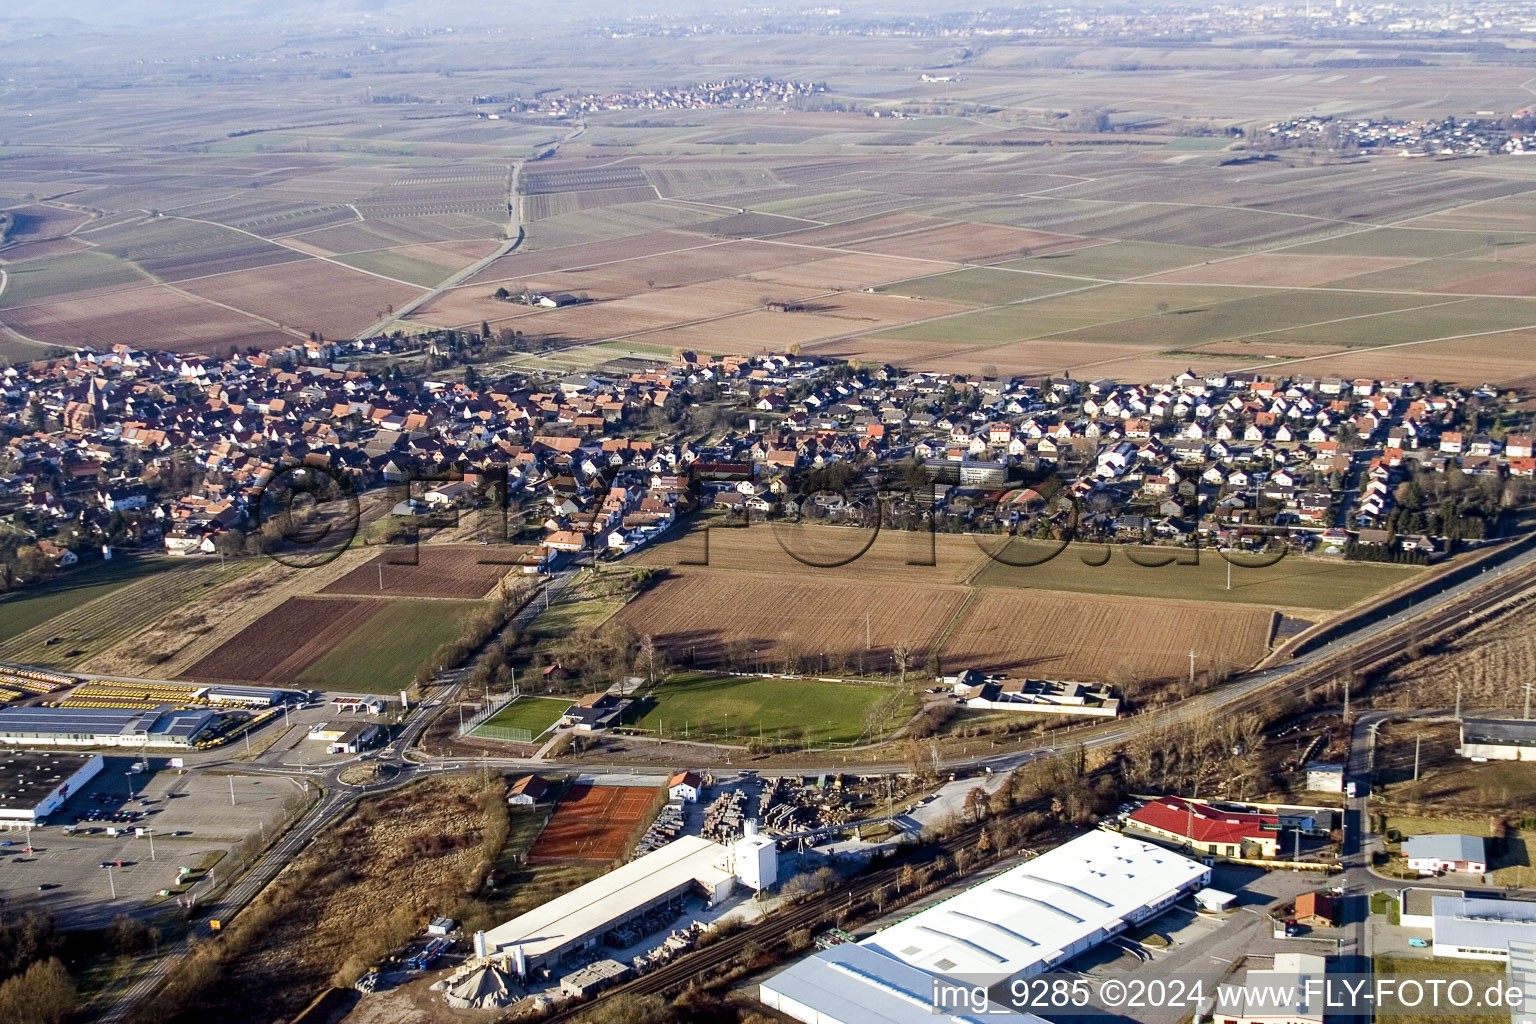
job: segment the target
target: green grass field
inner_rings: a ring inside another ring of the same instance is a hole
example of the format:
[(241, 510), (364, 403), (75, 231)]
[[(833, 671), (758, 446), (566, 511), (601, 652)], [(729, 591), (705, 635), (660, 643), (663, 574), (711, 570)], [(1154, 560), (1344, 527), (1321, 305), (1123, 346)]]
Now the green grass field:
[(1223, 249), (1136, 241), (1118, 241), (1039, 256), (1003, 264), (1002, 267), (1114, 280), (1151, 274), (1233, 256), (1232, 251)]
[(550, 639), (564, 636), (576, 630), (594, 627), (602, 624), (626, 603), (627, 595), (618, 591), (616, 583), (593, 577), (590, 572), (584, 571), (582, 576), (563, 590), (560, 599), (538, 614), (530, 624), (527, 631), (530, 636), (539, 639)]
[[(1299, 325), (1327, 323), (1327, 330), (1343, 338), (1358, 338), (1357, 344), (1370, 344), (1384, 334), (1375, 324), (1389, 319), (1392, 311), (1455, 300), (1417, 296), (1344, 292), (1307, 292), (1275, 291), (1243, 297), (1241, 289), (1235, 289), (1230, 301), (1214, 300), (1181, 307), (1170, 302), (1170, 309), (1056, 335), (1052, 339), (1154, 345), (1161, 347), (1189, 347), (1208, 342), (1257, 336), (1265, 340), (1287, 336), (1287, 329), (1296, 328), (1295, 334), (1309, 329)], [(1432, 311), (1415, 310), (1411, 315)]]
[[(999, 344), (1013, 341), (1081, 333), (1082, 337), (1070, 336), (1068, 340), (1122, 340), (1128, 330), (1132, 341), (1140, 341), (1139, 330), (1155, 319), (1164, 319), (1171, 331), (1195, 313), (1258, 294), (1257, 290), (1236, 287), (1112, 284), (1022, 304), (986, 309), (881, 332), (874, 337), (930, 341), (955, 341), (970, 344)], [(1158, 310), (1160, 304), (1168, 307), (1161, 315)], [(1122, 322), (1136, 320), (1134, 326)]]
[(1476, 257), (1489, 255), (1489, 239), (1500, 245), (1517, 245), (1536, 241), (1536, 237), (1526, 233), (1384, 227), (1373, 230), (1335, 236), (1287, 250), (1299, 254), (1311, 253), (1414, 258), (1430, 258), (1456, 255)]
[(339, 262), (384, 276), (426, 287), (433, 287), (452, 274), (453, 269), (386, 250), (377, 250), (338, 255), (334, 258)]
[(139, 578), (186, 563), (168, 558), (120, 558), (113, 561), (66, 574), (45, 584), (10, 593), (0, 598), (0, 641), (6, 640), (36, 626), (65, 611), (109, 593)]
[(21, 303), (56, 296), (63, 296), (73, 292), (119, 284), (150, 281), (146, 275), (132, 264), (103, 253), (82, 251), (51, 258), (14, 263), (4, 267), (6, 274), (6, 285), (0, 296), (0, 306), (12, 306)]
[[(1447, 295), (1442, 304), (1429, 308), (1406, 310), (1365, 319), (1278, 331), (1264, 336), (1264, 340), (1277, 344), (1300, 343), (1336, 347), (1374, 346), (1441, 338), (1451, 338), (1480, 333), (1526, 328), (1536, 325), (1536, 299), (1524, 298), (1483, 297), (1463, 298)], [(1439, 302), (1443, 300), (1419, 296), (1420, 303)]]
[[(700, 672), (675, 676), (642, 698), (640, 716), (631, 723), (665, 735), (701, 739), (748, 741), (759, 737), (812, 744), (850, 744), (864, 736), (869, 709), (898, 695), (894, 688), (797, 680), (711, 676)], [(903, 720), (914, 708), (912, 699), (904, 696), (887, 721)]]
[(438, 600), (395, 600), (367, 620), (335, 648), (310, 664), (294, 681), (299, 685), (364, 693), (392, 693), (412, 684), (418, 667), (438, 646), (459, 636), (463, 620), (481, 607), (478, 602)]
[(1059, 293), (1093, 283), (1087, 280), (1024, 272), (975, 267), (953, 272), (929, 276), (882, 286), (877, 291), (977, 306), (987, 306)]
[[(1414, 579), (1419, 568), (1386, 564), (1285, 557), (1273, 566), (1258, 568), (1232, 567), (1232, 590), (1227, 590), (1227, 562), (1216, 551), (1200, 551), (1198, 564), (1151, 567), (1134, 564), (1121, 548), (1114, 548), (1109, 562), (1097, 567), (1084, 564), (1081, 555), (1103, 550), (1099, 545), (1073, 546), (1040, 565), (1014, 566), (995, 561), (983, 569), (976, 581), (980, 585), (1139, 597), (1152, 597), (1326, 610), (1342, 609), (1379, 592)], [(987, 548), (1014, 562), (1045, 557), (1060, 545), (1015, 538), (999, 551), (1003, 538), (993, 538)], [(1180, 549), (1162, 548), (1148, 550), (1142, 560), (1173, 555)]]
[(482, 724), (481, 728), (502, 729), (526, 729), (536, 738), (556, 722), (572, 704), (572, 700), (523, 695), (498, 712), (489, 720)]

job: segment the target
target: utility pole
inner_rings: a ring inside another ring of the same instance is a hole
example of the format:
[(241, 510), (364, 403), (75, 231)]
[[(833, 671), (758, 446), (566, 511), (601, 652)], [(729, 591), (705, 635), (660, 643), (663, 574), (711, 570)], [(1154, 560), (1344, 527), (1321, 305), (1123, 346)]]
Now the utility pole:
[(1417, 782), (1419, 778), (1420, 760), (1420, 752), (1422, 740), (1422, 736), (1416, 737), (1415, 754), (1413, 776), (1413, 781)]
[(1524, 689), (1525, 693), (1524, 712), (1523, 716), (1525, 720), (1531, 719), (1531, 704), (1533, 684), (1533, 680), (1527, 679)]
[(1196, 651), (1192, 649), (1189, 652), (1190, 669), (1189, 667), (1189, 683), (1191, 690), (1193, 690), (1195, 679)]
[(1458, 678), (1456, 690), (1455, 716), (1459, 721), (1461, 717), (1462, 683)]
[(1227, 560), (1227, 579), (1226, 588), (1229, 592), (1232, 588), (1232, 563), (1229, 557)]
[(866, 613), (866, 649), (872, 649), (871, 636), (871, 625), (870, 612), (867, 608)]
[(1350, 714), (1350, 706), (1351, 688), (1353, 673), (1353, 667), (1351, 671), (1345, 675), (1344, 680), (1343, 707), (1343, 718), (1347, 721)]
[(232, 806), (236, 805), (233, 781), (233, 777), (232, 775), (228, 777), (231, 801)]
[(115, 883), (112, 872), (112, 866), (109, 862), (107, 867), (110, 891), (112, 899), (116, 900)]
[(149, 828), (146, 833), (149, 840), (149, 844), (151, 859), (153, 862), (156, 858), (153, 840), (153, 829)]

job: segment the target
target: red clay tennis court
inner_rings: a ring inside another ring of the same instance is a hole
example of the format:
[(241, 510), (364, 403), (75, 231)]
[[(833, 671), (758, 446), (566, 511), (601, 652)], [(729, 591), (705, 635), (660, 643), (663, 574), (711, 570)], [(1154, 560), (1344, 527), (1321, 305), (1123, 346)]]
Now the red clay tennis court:
[(644, 787), (579, 785), (568, 790), (530, 852), (529, 860), (583, 860), (607, 862), (618, 858), (657, 797), (658, 789)]

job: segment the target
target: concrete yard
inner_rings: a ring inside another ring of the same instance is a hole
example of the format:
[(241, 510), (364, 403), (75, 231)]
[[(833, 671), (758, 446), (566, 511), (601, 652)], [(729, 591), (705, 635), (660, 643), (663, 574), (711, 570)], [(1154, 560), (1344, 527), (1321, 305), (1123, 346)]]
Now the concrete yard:
[[(25, 832), (15, 826), (3, 835), (15, 845), (0, 848), (0, 893), (7, 911), (45, 909), (53, 913), (64, 928), (103, 926), (117, 913), (142, 911), (159, 890), (173, 886), (179, 866), (195, 869), (249, 835), (279, 828), (286, 803), (302, 792), (302, 783), (283, 776), (178, 772), (163, 758), (151, 758), (152, 772), (128, 774), (133, 757), (109, 757), (102, 773), (49, 818), (48, 825), (31, 830), (32, 854), (25, 853)], [(143, 812), (135, 823), (83, 820), (74, 835), (64, 835), (64, 826), (95, 814), (107, 819), (120, 809)], [(153, 830), (154, 858), (149, 837), (134, 836), (134, 825)], [(111, 826), (123, 831), (116, 837), (106, 834)]]

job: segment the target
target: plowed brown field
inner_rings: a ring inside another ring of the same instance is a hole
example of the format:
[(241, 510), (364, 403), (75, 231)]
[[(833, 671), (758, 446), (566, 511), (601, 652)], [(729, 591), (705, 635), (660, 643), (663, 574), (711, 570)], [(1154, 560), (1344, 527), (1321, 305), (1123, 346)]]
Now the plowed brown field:
[(988, 672), (1056, 679), (1115, 682), (1124, 673), (1144, 681), (1169, 681), (1188, 676), (1190, 650), (1195, 651), (1198, 673), (1218, 666), (1236, 670), (1253, 664), (1267, 652), (1274, 614), (1262, 608), (1046, 592), (1028, 592), (982, 588), (947, 639), (942, 651), (946, 671), (972, 668)]
[(851, 655), (865, 649), (870, 666), (889, 668), (892, 649), (897, 643), (906, 643), (919, 663), (964, 602), (968, 591), (964, 587), (824, 579), (811, 569), (797, 576), (700, 569), (676, 570), (618, 612), (615, 618), (640, 634), (650, 634), (675, 656), (708, 665), (722, 662), (727, 644), (737, 642), (765, 654), (792, 643), (802, 655)]
[(387, 602), (341, 598), (291, 598), (234, 636), (183, 674), (185, 678), (235, 680), (262, 683), (284, 684), (291, 682), (310, 662), (327, 653), (375, 613), (387, 606)]

